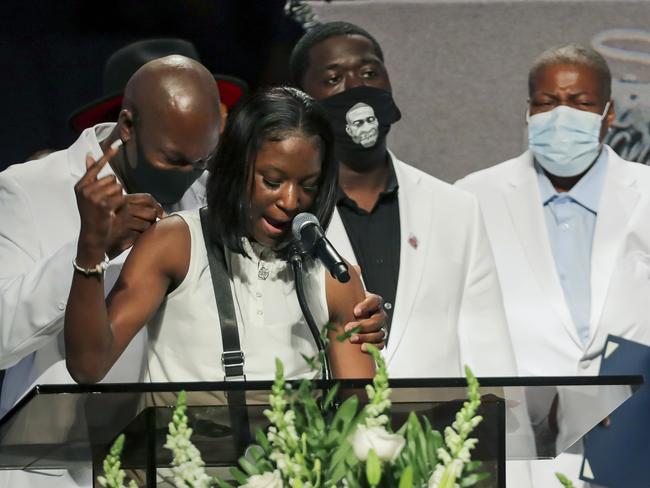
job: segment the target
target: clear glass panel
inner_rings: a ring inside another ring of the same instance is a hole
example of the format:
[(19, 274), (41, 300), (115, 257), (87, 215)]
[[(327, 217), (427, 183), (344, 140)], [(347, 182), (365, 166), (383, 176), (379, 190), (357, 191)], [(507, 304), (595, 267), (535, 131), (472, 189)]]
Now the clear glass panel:
[[(263, 412), (268, 401), (270, 382), (218, 383), (96, 385), (91, 387), (75, 385), (37, 387), (0, 421), (0, 469), (33, 469), (72, 468), (101, 462), (109, 446), (120, 432), (125, 432), (127, 438), (123, 455), (123, 467), (142, 468), (153, 458), (158, 466), (167, 465), (170, 459), (168, 451), (162, 447), (178, 392), (183, 389), (188, 392), (188, 416), (194, 431), (193, 439), (209, 466), (222, 467), (234, 465), (250, 437), (235, 424), (244, 424), (252, 432), (267, 425)], [(641, 376), (611, 376), (605, 377), (539, 378), (480, 378), (485, 420), (476, 433), (480, 443), (473, 457), (485, 461), (488, 469), (497, 473), (504, 456), (508, 459), (530, 459), (554, 457), (568, 448), (633, 394), (643, 381)], [(455, 414), (466, 398), (465, 381), (461, 379), (392, 380), (394, 428), (400, 427), (411, 411), (425, 415), (436, 429), (441, 430), (452, 422)], [(229, 391), (245, 393), (247, 405), (231, 412), (228, 407)], [(366, 382), (345, 381), (343, 386), (357, 392)]]

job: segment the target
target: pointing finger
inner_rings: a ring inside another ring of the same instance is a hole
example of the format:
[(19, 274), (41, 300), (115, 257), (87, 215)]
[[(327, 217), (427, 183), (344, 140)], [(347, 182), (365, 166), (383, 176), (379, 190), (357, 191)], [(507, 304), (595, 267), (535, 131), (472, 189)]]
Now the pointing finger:
[(86, 155), (85, 161), (86, 165), (86, 170), (90, 169), (95, 163), (95, 161), (90, 153), (89, 153), (87, 154)]
[(86, 158), (87, 171), (81, 181), (91, 181), (96, 179), (98, 174), (108, 161), (117, 154), (118, 150), (123, 144), (120, 138), (112, 143), (108, 150), (104, 153), (100, 159), (95, 162), (90, 154)]

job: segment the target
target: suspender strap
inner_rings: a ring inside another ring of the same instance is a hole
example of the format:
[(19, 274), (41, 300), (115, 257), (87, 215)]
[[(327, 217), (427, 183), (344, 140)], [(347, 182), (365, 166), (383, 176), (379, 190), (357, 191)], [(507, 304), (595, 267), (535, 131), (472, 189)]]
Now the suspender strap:
[[(223, 245), (212, 240), (209, 233), (207, 207), (202, 207), (200, 211), (200, 217), (204, 240), (206, 246), (210, 270), (219, 317), (222, 336), (223, 350), (221, 358), (225, 373), (225, 380), (241, 378), (245, 381), (244, 368), (244, 355), (241, 349), (232, 294)], [(246, 403), (245, 390), (228, 390), (227, 393), (229, 417), (234, 443), (238, 456), (242, 456), (251, 441), (250, 426)]]
[(223, 246), (219, 243), (213, 242), (210, 236), (208, 222), (207, 207), (202, 207), (200, 211), (201, 224), (208, 257), (209, 266), (217, 305), (221, 330), (223, 349), (221, 360), (224, 367), (226, 381), (239, 378), (245, 379), (244, 370), (244, 354), (241, 349), (233, 299)]

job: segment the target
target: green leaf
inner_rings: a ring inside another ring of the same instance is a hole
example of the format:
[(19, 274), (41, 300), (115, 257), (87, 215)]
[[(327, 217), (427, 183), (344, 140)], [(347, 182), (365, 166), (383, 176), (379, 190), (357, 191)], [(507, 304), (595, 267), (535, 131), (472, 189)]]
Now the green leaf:
[(417, 433), (417, 440), (418, 452), (421, 458), (426, 458), (427, 463), (428, 465), (428, 451), (427, 447), (428, 445), (426, 436), (420, 424), (418, 422), (419, 429)]
[(476, 460), (472, 461), (469, 461), (465, 466), (465, 471), (470, 472), (475, 471), (481, 467), (483, 462)]
[(215, 478), (215, 481), (219, 487), (220, 488), (235, 488), (234, 486), (218, 478)]
[(348, 339), (353, 335), (361, 331), (361, 326), (356, 326), (350, 330), (345, 332), (342, 334), (336, 336), (337, 341), (342, 342), (343, 342)]
[(555, 473), (555, 474), (557, 478), (560, 482), (565, 488), (574, 488), (574, 486), (571, 480), (569, 480), (566, 476), (561, 473)]
[(439, 432), (433, 429), (432, 433), (432, 437), (431, 442), (433, 442), (436, 449), (441, 448), (444, 446), (444, 439), (443, 435)]
[(347, 473), (346, 477), (345, 478), (347, 482), (347, 487), (350, 488), (362, 488), (362, 485), (352, 473)]
[(332, 331), (336, 331), (337, 329), (337, 325), (331, 322), (329, 322), (325, 324), (325, 326), (320, 330), (322, 337), (327, 337), (327, 333)]
[(362, 477), (363, 473), (362, 472), (363, 464), (357, 459), (349, 442), (346, 440), (335, 452), (330, 461), (325, 478), (336, 485), (338, 483), (343, 479), (349, 477), (350, 473), (356, 473), (357, 477)]
[(256, 465), (260, 460), (264, 460), (265, 454), (266, 454), (262, 448), (262, 447), (256, 444), (251, 444), (247, 449), (246, 455), (254, 461)]
[(355, 395), (345, 400), (336, 413), (330, 425), (327, 441), (340, 439), (342, 437), (347, 437), (347, 436), (351, 423), (355, 416), (357, 411), (359, 400)]
[(318, 371), (321, 369), (318, 356), (308, 356), (304, 354), (301, 354), (304, 360), (311, 370)]
[[(438, 464), (438, 459), (437, 450), (440, 446), (438, 442), (438, 437), (440, 434), (436, 431), (433, 430), (429, 421), (426, 417), (423, 417), (427, 448), (427, 457), (429, 465), (433, 467)], [(442, 440), (440, 437), (440, 443)]]
[(248, 476), (251, 476), (256, 474), (260, 474), (260, 472), (258, 468), (252, 463), (244, 457), (239, 458), (239, 464), (240, 466)]
[(352, 453), (352, 447), (350, 443), (346, 440), (340, 444), (338, 448), (334, 451), (331, 457), (330, 465), (338, 463), (346, 460)]
[(275, 363), (275, 367), (276, 373), (275, 378), (277, 383), (282, 384), (284, 384), (284, 367), (282, 361), (278, 358), (276, 358)]
[[(326, 427), (321, 410), (313, 394), (310, 381), (301, 384), (298, 394), (298, 403), (303, 405), (301, 409), (294, 405), (294, 410), (297, 414), (296, 419), (296, 426), (305, 431), (310, 431), (311, 437), (316, 436), (316, 439), (321, 443), (321, 439), (324, 435), (326, 431)], [(304, 413), (304, 418), (298, 415), (298, 413)], [(304, 426), (302, 423), (304, 420)]]
[(242, 472), (242, 471), (235, 467), (231, 467), (229, 471), (233, 477), (240, 485), (245, 484), (246, 484), (248, 477), (247, 475)]
[(432, 469), (428, 462), (427, 453), (428, 452), (426, 438), (422, 430), (422, 427), (416, 414), (412, 411), (407, 419), (406, 437), (407, 457), (414, 470), (414, 478), (417, 480), (422, 480), (426, 478)]
[(328, 410), (333, 404), (335, 398), (338, 393), (340, 385), (340, 383), (336, 383), (328, 392), (322, 404), (323, 406), (323, 410)]
[(474, 473), (463, 477), (459, 484), (463, 488), (472, 486), (481, 481), (490, 477), (492, 474), (485, 472), (483, 473)]
[(330, 459), (329, 465), (327, 468), (328, 478), (335, 485), (345, 477), (349, 470), (358, 464), (358, 461), (352, 452), (352, 447), (346, 439), (334, 452)]
[(255, 436), (257, 441), (264, 451), (264, 452), (268, 453), (271, 451), (271, 447), (269, 442), (266, 436), (262, 430), (261, 429), (257, 429)]
[(402, 473), (399, 484), (399, 488), (413, 488), (413, 469), (412, 465), (408, 465)]
[(382, 470), (380, 461), (374, 449), (370, 449), (366, 463), (366, 477), (369, 484), (373, 487), (378, 485), (381, 479)]

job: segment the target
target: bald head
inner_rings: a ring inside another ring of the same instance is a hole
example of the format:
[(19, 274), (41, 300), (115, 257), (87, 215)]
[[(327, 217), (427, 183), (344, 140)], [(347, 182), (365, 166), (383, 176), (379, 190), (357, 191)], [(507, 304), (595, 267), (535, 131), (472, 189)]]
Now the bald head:
[(172, 115), (192, 114), (207, 117), (215, 117), (218, 123), (220, 117), (218, 88), (212, 74), (199, 62), (181, 55), (171, 55), (151, 61), (143, 65), (130, 79), (125, 88), (123, 107), (133, 112), (135, 116), (145, 123), (149, 117), (161, 117)]
[(221, 117), (218, 88), (215, 80), (211, 73), (197, 61), (178, 55), (172, 55), (151, 61), (142, 66), (130, 79), (125, 88), (124, 99), (115, 134), (125, 143), (113, 166), (130, 193), (141, 192), (151, 193), (162, 204), (177, 202), (190, 185), (204, 170), (216, 151), (220, 131)]

